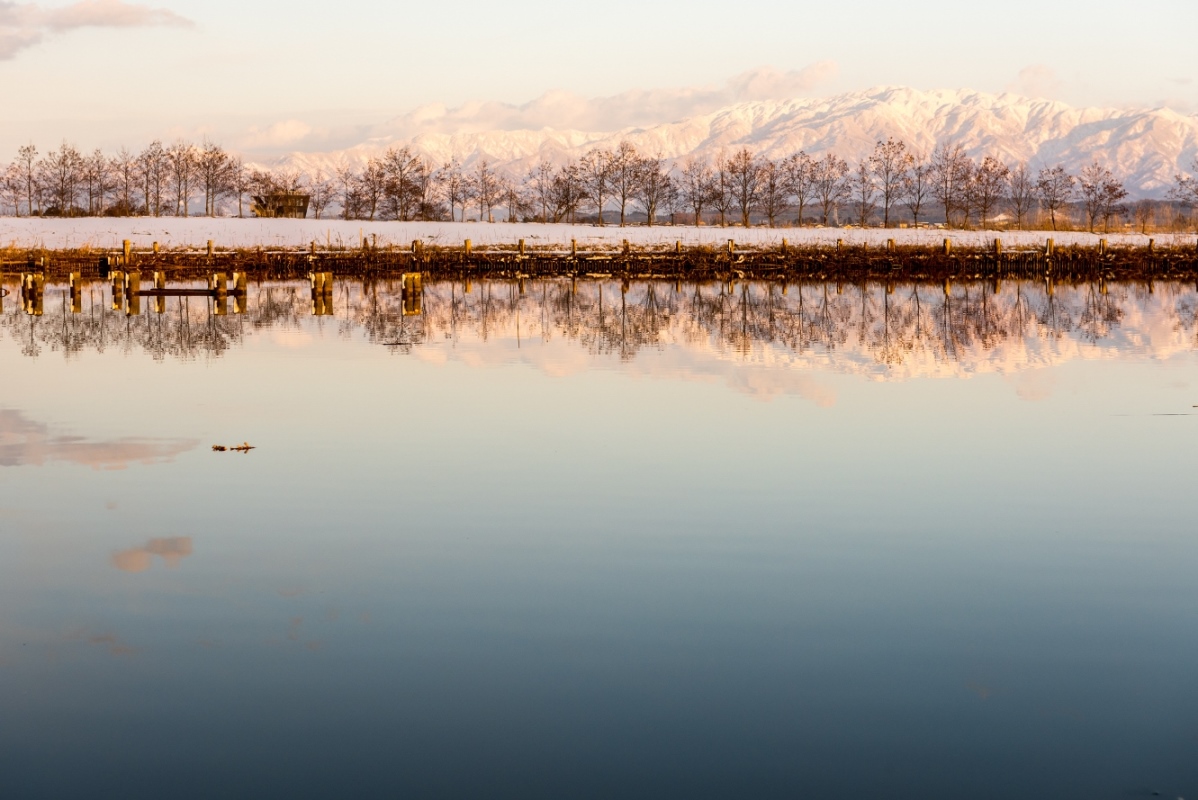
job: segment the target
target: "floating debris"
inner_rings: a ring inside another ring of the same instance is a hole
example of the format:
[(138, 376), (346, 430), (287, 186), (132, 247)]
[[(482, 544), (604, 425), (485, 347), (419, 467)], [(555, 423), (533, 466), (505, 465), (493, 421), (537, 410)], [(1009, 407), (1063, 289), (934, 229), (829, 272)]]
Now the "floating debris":
[(256, 449), (256, 447), (248, 444), (248, 442), (244, 442), (240, 445), (226, 447), (222, 445), (213, 445), (212, 450), (216, 452), (225, 452), (229, 451), (247, 453), (251, 450)]

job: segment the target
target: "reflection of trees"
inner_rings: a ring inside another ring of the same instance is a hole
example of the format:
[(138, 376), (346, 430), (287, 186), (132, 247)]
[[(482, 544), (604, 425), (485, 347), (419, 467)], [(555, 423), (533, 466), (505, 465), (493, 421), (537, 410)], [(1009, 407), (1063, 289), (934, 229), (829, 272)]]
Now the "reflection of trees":
[(641, 351), (677, 343), (711, 347), (749, 358), (765, 344), (800, 351), (865, 353), (877, 364), (896, 367), (917, 356), (947, 362), (990, 350), (1014, 339), (1053, 341), (1069, 335), (1093, 344), (1113, 338), (1128, 315), (1164, 315), (1171, 330), (1192, 338), (1198, 326), (1198, 291), (1180, 284), (1116, 285), (1049, 286), (1043, 283), (877, 284), (718, 282), (695, 283), (582, 280), (443, 282), (425, 284), (418, 313), (406, 315), (400, 280), (336, 283), (329, 316), (313, 316), (313, 303), (306, 283), (287, 282), (251, 285), (244, 315), (236, 314), (230, 298), (228, 316), (217, 315), (210, 298), (166, 298), (164, 313), (155, 313), (155, 301), (143, 297), (141, 314), (130, 316), (111, 308), (111, 298), (103, 284), (85, 289), (81, 313), (71, 314), (63, 287), (47, 287), (43, 317), (27, 317), (11, 298), (0, 316), (0, 328), (28, 354), (140, 349), (158, 358), (221, 354), (256, 330), (315, 327), (406, 351), (434, 341), (505, 338), (573, 341), (590, 352), (632, 359)]

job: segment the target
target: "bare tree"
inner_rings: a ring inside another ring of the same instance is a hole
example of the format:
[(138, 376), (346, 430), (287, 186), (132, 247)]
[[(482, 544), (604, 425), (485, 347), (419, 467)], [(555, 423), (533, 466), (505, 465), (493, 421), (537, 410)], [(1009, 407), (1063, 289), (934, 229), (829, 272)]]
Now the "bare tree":
[(87, 196), (87, 213), (91, 215), (98, 215), (103, 214), (107, 195), (111, 189), (112, 177), (110, 169), (110, 164), (106, 156), (97, 148), (92, 155), (85, 158), (83, 164), (82, 174)]
[(114, 177), (116, 197), (116, 201), (110, 213), (114, 212), (121, 216), (127, 216), (135, 213), (133, 202), (134, 190), (137, 184), (138, 178), (136, 157), (123, 146), (110, 161), (110, 169)]
[(540, 208), (540, 221), (547, 223), (550, 219), (550, 210), (553, 203), (553, 184), (555, 171), (553, 165), (546, 159), (542, 159), (536, 166), (531, 169), (526, 179), (527, 184), (535, 202)]
[(874, 181), (874, 174), (868, 159), (864, 159), (858, 164), (851, 177), (851, 187), (854, 210), (857, 216), (860, 227), (865, 228), (876, 207), (875, 199), (877, 194), (877, 187)]
[(18, 158), (15, 164), (19, 178), (23, 185), (26, 201), (27, 214), (31, 216), (36, 212), (34, 202), (37, 183), (37, 174), (38, 152), (36, 147), (32, 143), (18, 149)]
[(924, 206), (932, 196), (933, 182), (933, 171), (931, 162), (925, 152), (910, 153), (908, 166), (903, 183), (902, 192), (903, 201), (912, 216), (913, 226), (917, 228), (922, 210)]
[(572, 161), (558, 168), (553, 184), (553, 222), (566, 221), (570, 223), (575, 223), (578, 209), (586, 194), (584, 177), (579, 162)]
[(712, 191), (712, 173), (711, 168), (707, 160), (701, 157), (692, 155), (682, 166), (678, 188), (680, 200), (690, 209), (694, 216), (694, 225), (702, 225), (702, 213), (709, 201)]
[(380, 160), (374, 157), (369, 158), (356, 183), (356, 187), (360, 195), (363, 208), (361, 212), (366, 214), (369, 220), (374, 220), (385, 193), (387, 181), (387, 176), (385, 168)]
[(730, 166), (730, 161), (722, 152), (716, 158), (715, 167), (710, 184), (710, 192), (708, 201), (712, 207), (718, 214), (721, 227), (727, 226), (727, 217), (733, 206), (733, 185)]
[(1101, 211), (1104, 222), (1104, 231), (1109, 232), (1112, 218), (1125, 212), (1123, 202), (1128, 195), (1123, 183), (1112, 175), (1103, 181), (1101, 188)]
[(750, 214), (757, 209), (760, 196), (762, 177), (762, 162), (753, 152), (746, 148), (742, 148), (729, 159), (727, 165), (732, 191), (733, 202), (741, 217), (741, 224), (746, 228), (750, 227)]
[(230, 157), (219, 145), (205, 139), (196, 156), (197, 172), (204, 191), (205, 201), (204, 214), (211, 217), (216, 215), (219, 198), (229, 191), (230, 177), (229, 173)]
[(145, 205), (147, 213), (156, 217), (161, 215), (163, 189), (167, 182), (168, 172), (168, 161), (165, 150), (160, 142), (155, 140), (138, 155), (138, 164), (144, 188)]
[(823, 226), (827, 226), (830, 213), (845, 199), (849, 191), (849, 168), (847, 162), (828, 152), (823, 158), (813, 162), (813, 184), (815, 198), (821, 209)]
[(170, 177), (175, 197), (175, 215), (189, 216), (189, 199), (191, 191), (191, 185), (196, 173), (197, 161), (194, 147), (190, 144), (179, 140), (166, 151), (170, 173)]
[(613, 196), (619, 207), (621, 228), (625, 225), (627, 204), (634, 199), (636, 192), (640, 158), (634, 146), (626, 140), (622, 140), (611, 154), (610, 165), (611, 184)]
[(1081, 169), (1078, 182), (1089, 231), (1093, 233), (1098, 219), (1102, 213), (1103, 203), (1103, 183), (1113, 177), (1109, 169), (1094, 161)]
[(228, 177), (229, 187), (237, 199), (239, 219), (244, 216), (244, 198), (250, 188), (249, 180), (250, 175), (243, 162), (239, 156), (235, 156), (230, 159), (228, 166)]
[(804, 213), (806, 205), (810, 203), (814, 196), (814, 168), (812, 160), (803, 150), (784, 158), (781, 164), (781, 168), (785, 176), (787, 193), (794, 198), (797, 209), (797, 225), (802, 228), (804, 222)]
[(1010, 170), (1004, 163), (991, 156), (986, 156), (975, 172), (972, 180), (973, 192), (980, 217), (981, 228), (985, 229), (992, 210), (996, 208), (1005, 196), (1009, 184)]
[(1036, 189), (1037, 195), (1043, 205), (1049, 212), (1053, 231), (1057, 231), (1057, 213), (1067, 206), (1074, 196), (1076, 179), (1067, 172), (1062, 165), (1051, 168), (1045, 167), (1039, 171), (1036, 182)]
[(1141, 234), (1147, 234), (1150, 226), (1154, 224), (1156, 216), (1157, 206), (1157, 202), (1150, 199), (1141, 199), (1134, 203), (1132, 209), (1135, 222), (1138, 229)]
[(53, 206), (61, 216), (69, 216), (75, 213), (76, 202), (84, 166), (84, 159), (77, 149), (64, 141), (58, 150), (49, 152), (41, 163), (40, 170), (50, 195)]
[(970, 183), (973, 164), (960, 145), (944, 142), (937, 147), (932, 156), (931, 163), (932, 193), (944, 210), (946, 225), (951, 225), (953, 210), (960, 208), (965, 214), (967, 223)]
[(317, 169), (308, 182), (309, 204), (313, 211), (314, 219), (320, 219), (324, 211), (333, 201), (336, 190), (334, 182), (321, 169)]
[(1012, 211), (1015, 215), (1017, 228), (1022, 229), (1025, 221), (1036, 201), (1036, 187), (1029, 168), (1026, 162), (1021, 162), (1010, 171), (1007, 194)]
[(647, 217), (647, 225), (651, 227), (654, 223), (659, 209), (670, 204), (675, 192), (674, 183), (664, 159), (661, 156), (638, 158), (635, 197), (640, 203)]
[(499, 200), (500, 184), (497, 176), (485, 157), (477, 161), (472, 182), (472, 186), (480, 211), (480, 221), (493, 221), (492, 210)]
[(903, 142), (889, 137), (886, 142), (877, 141), (873, 154), (869, 157), (869, 166), (880, 198), (883, 211), (883, 227), (890, 228), (890, 213), (901, 197), (910, 163), (910, 157)]
[(334, 170), (340, 195), (340, 201), (342, 208), (342, 219), (349, 220), (353, 211), (357, 197), (356, 193), (359, 180), (356, 170), (347, 161), (341, 161)]
[(612, 190), (612, 162), (614, 157), (611, 151), (598, 148), (590, 151), (584, 155), (579, 164), (584, 187), (588, 198), (591, 203), (597, 210), (598, 217), (597, 222), (601, 227), (604, 223), (603, 211), (606, 200), (610, 197)]
[(790, 189), (790, 181), (783, 164), (772, 159), (764, 158), (760, 160), (760, 200), (759, 205), (761, 210), (765, 215), (770, 228), (775, 227), (778, 218), (784, 214), (789, 207)]
[(0, 196), (6, 199), (13, 209), (13, 216), (20, 216), (20, 203), (23, 196), (23, 186), (20, 171), (17, 163), (7, 165), (0, 177)]

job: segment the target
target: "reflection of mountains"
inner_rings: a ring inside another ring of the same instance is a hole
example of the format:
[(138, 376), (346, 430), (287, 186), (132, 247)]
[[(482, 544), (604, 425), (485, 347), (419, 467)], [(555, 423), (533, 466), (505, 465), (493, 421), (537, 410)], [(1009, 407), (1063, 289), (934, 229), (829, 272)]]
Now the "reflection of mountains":
[(1105, 294), (1097, 285), (1047, 287), (1041, 283), (959, 284), (948, 290), (932, 285), (869, 285), (736, 283), (699, 285), (643, 281), (624, 286), (615, 281), (482, 281), (478, 283), (442, 282), (425, 285), (420, 316), (405, 316), (399, 282), (338, 281), (330, 319), (313, 318), (309, 292), (304, 284), (282, 283), (252, 287), (246, 315), (215, 316), (207, 298), (170, 298), (165, 313), (129, 317), (109, 309), (106, 296), (93, 296), (80, 315), (56, 309), (48, 289), (45, 316), (35, 320), (7, 307), (1, 324), (26, 352), (141, 349), (157, 357), (219, 355), (255, 329), (335, 325), (342, 336), (361, 330), (369, 341), (411, 351), (448, 343), (484, 355), (488, 345), (562, 341), (576, 344), (577, 356), (614, 355), (629, 361), (645, 349), (686, 351), (687, 357), (760, 364), (806, 365), (892, 377), (1012, 370), (1077, 357), (1131, 352), (1164, 356), (1193, 346), (1198, 292), (1181, 284), (1111, 285)]

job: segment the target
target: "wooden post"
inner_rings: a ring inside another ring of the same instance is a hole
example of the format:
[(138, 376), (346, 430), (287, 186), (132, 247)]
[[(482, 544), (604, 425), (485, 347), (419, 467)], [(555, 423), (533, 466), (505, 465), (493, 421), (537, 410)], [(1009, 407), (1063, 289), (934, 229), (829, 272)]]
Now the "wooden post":
[(166, 287), (166, 275), (165, 271), (157, 270), (154, 273), (154, 288), (158, 290), (164, 290)]
[(681, 255), (682, 251), (682, 246), (680, 240), (676, 240), (676, 244), (675, 251), (676, 255)]
[(472, 243), (470, 239), (466, 239), (464, 243), (464, 247), (465, 255), (470, 256), (472, 252)]
[(577, 244), (576, 239), (572, 238), (571, 241), (571, 258), (576, 260), (577, 256)]
[(158, 242), (154, 241), (152, 244), (152, 250), (153, 254), (158, 255), (160, 251), (160, 247)]
[(525, 239), (519, 239), (518, 246), (519, 256), (522, 260), (525, 256)]
[(130, 259), (131, 255), (131, 241), (126, 238), (123, 242), (123, 251), (124, 263), (128, 263)]
[(221, 272), (214, 272), (210, 279), (210, 289), (215, 292), (218, 297), (223, 296), (227, 294), (227, 277), (225, 273)]
[(837, 239), (836, 244), (836, 250), (838, 253), (842, 251), (844, 244), (844, 239)]
[(994, 251), (996, 255), (1002, 255), (1003, 247), (1001, 239), (996, 238), (994, 241)]
[(1099, 255), (1106, 255), (1107, 249), (1107, 240), (1104, 238), (1099, 240)]
[(241, 295), (245, 294), (247, 290), (247, 273), (244, 271), (235, 271), (233, 274), (233, 288), (235, 292)]
[(727, 241), (728, 249), (728, 253), (730, 257), (734, 254), (735, 246), (733, 238)]
[(787, 254), (788, 250), (788, 243), (787, 238), (783, 237), (781, 244), (781, 251), (783, 255)]
[(629, 240), (625, 239), (623, 241), (623, 255), (627, 257), (630, 255), (630, 245)]
[(892, 254), (895, 253), (896, 247), (896, 240), (892, 238), (887, 240), (887, 251)]
[(1154, 252), (1155, 246), (1155, 239), (1149, 239), (1147, 247), (1148, 252), (1150, 253)]
[(1046, 240), (1045, 257), (1052, 257), (1054, 253), (1054, 240), (1050, 238)]
[(208, 240), (207, 245), (207, 257), (212, 258), (214, 254), (214, 240)]
[(317, 244), (315, 240), (310, 241), (310, 253), (314, 255), (317, 250)]
[(951, 255), (952, 249), (952, 244), (951, 239), (945, 238), (943, 241), (943, 254), (947, 256)]

